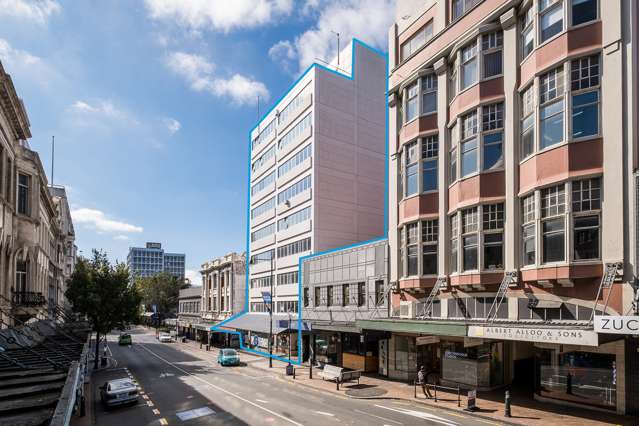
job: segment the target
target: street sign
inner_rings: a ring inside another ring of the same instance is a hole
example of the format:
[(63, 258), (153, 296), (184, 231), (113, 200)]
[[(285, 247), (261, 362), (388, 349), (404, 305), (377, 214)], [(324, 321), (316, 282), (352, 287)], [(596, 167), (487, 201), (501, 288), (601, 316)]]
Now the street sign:
[(278, 320), (277, 326), (280, 328), (284, 328), (285, 329), (290, 328), (290, 324), (288, 319), (283, 319), (285, 320)]
[(477, 410), (476, 403), (476, 390), (469, 390), (467, 394), (467, 406), (466, 410), (469, 411), (473, 411)]
[(272, 296), (270, 292), (266, 291), (262, 291), (262, 296), (264, 303), (270, 305), (272, 302)]

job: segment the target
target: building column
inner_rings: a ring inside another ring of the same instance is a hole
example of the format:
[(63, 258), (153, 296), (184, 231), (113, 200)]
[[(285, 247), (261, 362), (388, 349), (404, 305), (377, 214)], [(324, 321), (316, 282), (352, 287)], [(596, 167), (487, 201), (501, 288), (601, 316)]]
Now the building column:
[(504, 135), (502, 147), (502, 153), (504, 161), (505, 179), (505, 211), (504, 240), (504, 261), (505, 271), (517, 270), (519, 266), (520, 238), (520, 205), (518, 196), (519, 146), (519, 106), (517, 85), (518, 53), (517, 15), (515, 9), (511, 8), (499, 18), (503, 29), (503, 81), (505, 98), (504, 103)]
[[(401, 196), (398, 192), (398, 177), (399, 169), (397, 149), (399, 127), (398, 124), (399, 118), (398, 103), (400, 101), (397, 91), (389, 94), (387, 100), (388, 112), (388, 144), (387, 148), (388, 154), (388, 200), (387, 235), (389, 247), (388, 277), (389, 285), (399, 282), (399, 241), (397, 229), (398, 221), (398, 203)], [(389, 49), (389, 64), (392, 68), (395, 64), (395, 57), (397, 34), (397, 25), (393, 24), (389, 31), (390, 48)]]
[(448, 225), (448, 196), (449, 168), (450, 136), (447, 125), (448, 98), (449, 87), (446, 58), (441, 58), (434, 65), (434, 69), (437, 74), (437, 101), (438, 149), (438, 210), (439, 223), (438, 250), (438, 276), (445, 276), (450, 274), (449, 265), (450, 258), (449, 253), (451, 249), (450, 238), (450, 229)]

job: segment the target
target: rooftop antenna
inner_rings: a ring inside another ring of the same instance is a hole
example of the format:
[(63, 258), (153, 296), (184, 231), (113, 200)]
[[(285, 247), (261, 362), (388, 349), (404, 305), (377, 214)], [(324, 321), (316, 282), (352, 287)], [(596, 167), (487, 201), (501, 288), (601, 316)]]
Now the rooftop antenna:
[(52, 136), (52, 148), (51, 167), (51, 187), (53, 187), (54, 183), (54, 170), (55, 150), (55, 136)]
[(257, 111), (258, 129), (258, 135), (259, 137), (260, 129), (260, 96), (258, 93), (257, 98)]
[(339, 68), (340, 62), (340, 33), (335, 31), (331, 30), (332, 33), (336, 35), (337, 39), (337, 68)]

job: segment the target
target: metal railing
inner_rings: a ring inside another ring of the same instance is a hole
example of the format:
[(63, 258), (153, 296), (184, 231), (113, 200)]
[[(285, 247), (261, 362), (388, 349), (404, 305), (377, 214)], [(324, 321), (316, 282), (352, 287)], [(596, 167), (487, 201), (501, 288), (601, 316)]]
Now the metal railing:
[[(458, 407), (461, 407), (461, 389), (459, 386), (455, 387), (449, 387), (443, 386), (427, 383), (422, 383), (415, 379), (414, 384), (414, 398), (417, 398), (417, 390), (418, 386), (425, 387), (426, 391), (426, 399), (432, 399), (436, 402), (438, 402), (438, 399), (442, 399), (437, 397), (437, 389), (441, 390), (455, 392), (457, 393), (457, 401)], [(432, 396), (430, 396), (430, 390), (433, 390), (434, 392)]]
[(46, 305), (46, 298), (40, 292), (24, 291), (12, 291), (11, 298), (11, 302), (13, 306), (28, 307), (40, 307)]

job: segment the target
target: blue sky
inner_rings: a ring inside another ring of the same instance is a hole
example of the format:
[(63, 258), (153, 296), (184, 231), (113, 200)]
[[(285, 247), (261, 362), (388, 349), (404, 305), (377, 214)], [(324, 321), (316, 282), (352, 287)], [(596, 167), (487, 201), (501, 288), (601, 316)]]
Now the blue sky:
[(32, 132), (31, 147), (38, 151), (49, 175), (51, 164), (51, 135), (56, 136), (56, 157), (54, 183), (67, 186), (76, 230), (78, 248), (87, 255), (93, 247), (105, 249), (112, 259), (125, 260), (129, 247), (160, 240), (167, 250), (187, 253), (187, 276), (196, 277), (199, 266), (208, 259), (245, 248), (248, 132), (257, 120), (256, 98), (260, 95), (264, 112), (315, 58), (328, 60), (337, 52), (334, 31), (340, 31), (344, 43), (354, 36), (386, 51), (387, 33), (394, 16), (394, 0), (138, 0), (93, 0), (73, 1), (51, 0), (0, 0), (0, 58), (26, 105)]

